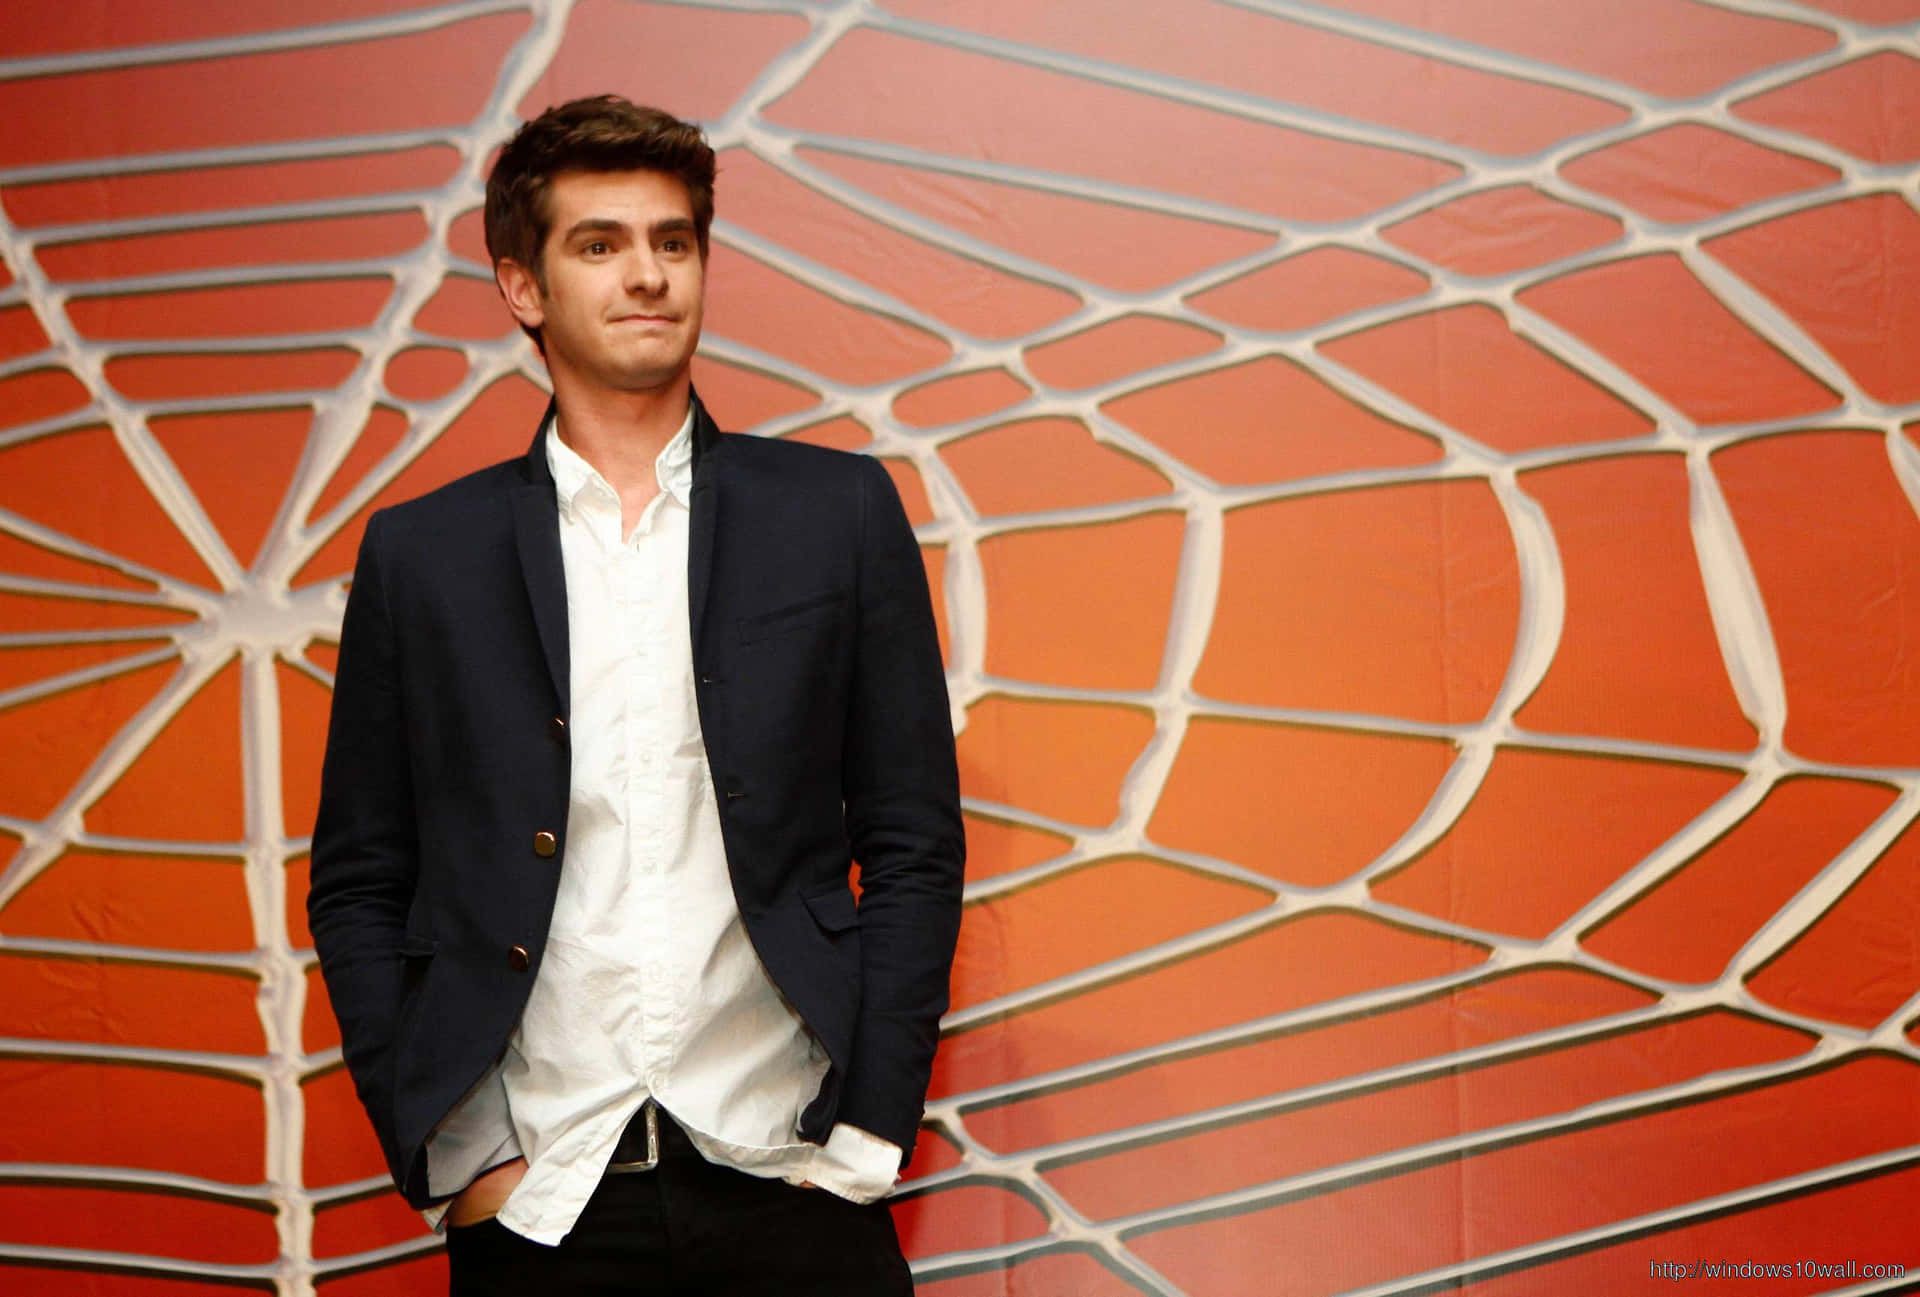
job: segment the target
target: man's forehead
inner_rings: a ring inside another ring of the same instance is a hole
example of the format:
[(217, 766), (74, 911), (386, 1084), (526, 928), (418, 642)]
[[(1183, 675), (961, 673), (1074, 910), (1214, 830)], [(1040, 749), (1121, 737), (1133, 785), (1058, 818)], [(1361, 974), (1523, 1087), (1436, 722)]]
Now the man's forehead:
[(685, 182), (671, 173), (653, 170), (601, 171), (573, 170), (555, 174), (546, 196), (551, 231), (558, 234), (582, 221), (654, 224), (674, 216), (692, 221), (692, 204)]

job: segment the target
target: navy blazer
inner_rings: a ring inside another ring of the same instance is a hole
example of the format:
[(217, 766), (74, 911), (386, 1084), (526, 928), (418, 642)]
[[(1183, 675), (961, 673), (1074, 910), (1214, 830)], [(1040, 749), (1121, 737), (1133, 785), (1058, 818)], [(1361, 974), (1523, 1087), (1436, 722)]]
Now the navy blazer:
[[(799, 1136), (819, 1143), (840, 1120), (911, 1150), (923, 1107), (958, 928), (964, 847), (948, 701), (921, 556), (891, 480), (875, 459), (785, 441), (720, 434), (695, 397), (688, 592), (697, 703), (734, 891), (748, 936), (774, 982), (822, 1044), (832, 1066), (801, 1120)], [(345, 612), (312, 856), (309, 922), (352, 1076), (401, 1191), (417, 1206), (426, 1204), (425, 1138), (506, 1048), (538, 971), (566, 852), (570, 713), (566, 590), (544, 423), (527, 455), (477, 472), (369, 519)], [(848, 886), (850, 862), (860, 864), (859, 904)]]

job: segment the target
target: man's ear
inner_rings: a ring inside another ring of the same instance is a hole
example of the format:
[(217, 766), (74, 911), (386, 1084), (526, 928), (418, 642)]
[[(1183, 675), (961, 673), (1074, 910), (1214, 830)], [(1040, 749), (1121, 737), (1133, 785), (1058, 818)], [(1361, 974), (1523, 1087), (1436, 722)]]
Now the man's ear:
[(496, 283), (512, 314), (521, 325), (536, 330), (544, 325), (543, 294), (531, 271), (510, 259), (501, 259), (495, 263)]

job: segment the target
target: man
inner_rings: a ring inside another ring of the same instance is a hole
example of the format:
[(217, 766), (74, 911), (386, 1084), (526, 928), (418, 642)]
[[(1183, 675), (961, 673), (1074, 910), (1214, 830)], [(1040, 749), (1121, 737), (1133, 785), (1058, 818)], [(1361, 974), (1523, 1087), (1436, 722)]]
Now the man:
[(874, 459), (716, 431), (689, 383), (702, 312), (715, 161), (698, 128), (611, 96), (565, 103), (522, 127), (489, 176), (485, 226), (502, 297), (545, 356), (555, 399), (525, 458), (491, 467), (370, 519), (347, 605), (312, 860), (311, 927), (355, 1084), (403, 1194), (446, 1221), (454, 1293), (602, 1292), (893, 1294), (912, 1288), (882, 1196), (910, 1153), (925, 1094), (957, 929), (963, 846), (947, 699), (920, 554), (889, 478)]

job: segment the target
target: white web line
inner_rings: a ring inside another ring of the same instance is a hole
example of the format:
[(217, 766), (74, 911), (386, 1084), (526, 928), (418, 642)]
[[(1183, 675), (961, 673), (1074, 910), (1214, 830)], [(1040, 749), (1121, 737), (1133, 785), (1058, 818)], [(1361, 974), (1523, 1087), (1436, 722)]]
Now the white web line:
[[(706, 354), (802, 381), (821, 403), (758, 429), (776, 435), (849, 414), (873, 430), (872, 452), (912, 461), (938, 514), (921, 539), (945, 544), (956, 716), (987, 695), (1120, 703), (1150, 710), (1156, 733), (1125, 778), (1115, 822), (1091, 826), (970, 799), (971, 809), (1072, 839), (1062, 855), (969, 889), (974, 901), (1028, 887), (1107, 855), (1134, 850), (1265, 890), (1273, 899), (1255, 912), (951, 1014), (957, 1031), (1209, 951), (1287, 917), (1353, 912), (1489, 948), (1486, 962), (1455, 976), (1393, 986), (937, 1101), (928, 1116), (962, 1151), (961, 1165), (913, 1185), (915, 1193), (968, 1182), (1012, 1187), (1047, 1214), (1044, 1237), (919, 1263), (923, 1279), (1053, 1251), (1087, 1251), (1146, 1293), (1178, 1291), (1125, 1247), (1130, 1234), (1316, 1191), (1388, 1169), (1794, 1075), (1866, 1048), (1917, 1056), (1899, 1029), (1913, 1003), (1870, 1032), (1802, 1018), (1751, 999), (1743, 976), (1805, 931), (1911, 822), (1920, 804), (1920, 771), (1806, 761), (1782, 747), (1786, 699), (1765, 610), (1708, 458), (1720, 446), (1790, 428), (1878, 428), (1903, 489), (1920, 498), (1920, 459), (1899, 432), (1920, 410), (1870, 401), (1815, 341), (1701, 250), (1708, 237), (1866, 192), (1907, 192), (1914, 168), (1873, 166), (1827, 145), (1735, 116), (1733, 103), (1880, 49), (1913, 50), (1915, 28), (1870, 29), (1782, 0), (1718, 0), (1720, 8), (1816, 24), (1839, 38), (1833, 50), (1744, 77), (1700, 100), (1670, 101), (1601, 77), (1296, 0), (1236, 0), (1243, 7), (1406, 52), (1590, 95), (1626, 107), (1629, 119), (1526, 157), (1506, 157), (1203, 83), (885, 14), (855, 0), (828, 6), (686, 1), (693, 7), (801, 14), (810, 35), (773, 61), (709, 133), (862, 215), (944, 250), (1079, 296), (1082, 307), (1020, 338), (981, 340), (863, 282), (722, 219), (721, 239), (831, 298), (926, 329), (953, 349), (946, 364), (898, 382), (853, 386), (716, 336)], [(283, 1297), (310, 1297), (314, 1277), (436, 1247), (431, 1238), (316, 1263), (312, 1255), (313, 1208), (382, 1190), (381, 1178), (310, 1191), (301, 1181), (302, 1081), (337, 1064), (338, 1049), (307, 1055), (299, 1046), (308, 951), (292, 949), (284, 925), (286, 863), (305, 848), (282, 823), (277, 658), (325, 682), (300, 649), (338, 626), (338, 583), (293, 594), (287, 584), (314, 552), (502, 374), (541, 378), (522, 339), (457, 343), (416, 333), (411, 317), (448, 276), (484, 273), (446, 248), (447, 225), (480, 199), (479, 166), (552, 56), (570, 13), (566, 0), (476, 1), (406, 14), (251, 35), (0, 62), (0, 79), (250, 53), (421, 30), (491, 13), (531, 11), (535, 23), (507, 58), (485, 109), (465, 127), (19, 168), (0, 174), (0, 184), (228, 162), (347, 156), (445, 143), (462, 155), (457, 174), (436, 189), (20, 230), (0, 218), (0, 244), (18, 277), (0, 304), (29, 303), (53, 340), (50, 351), (0, 364), (0, 377), (63, 364), (93, 393), (88, 408), (0, 433), (0, 447), (100, 421), (224, 589), (213, 593), (2, 512), (0, 530), (158, 584), (153, 594), (4, 576), (4, 589), (183, 608), (194, 624), (0, 637), (3, 644), (169, 640), (184, 665), (44, 821), (0, 817), (25, 843), (0, 881), (3, 902), (70, 846), (243, 857), (257, 949), (239, 956), (0, 936), (0, 951), (139, 960), (256, 976), (265, 1056), (2, 1039), (0, 1053), (194, 1066), (252, 1080), (267, 1096), (267, 1182), (241, 1187), (146, 1170), (10, 1163), (0, 1176), (180, 1191), (275, 1206), (281, 1256), (271, 1265), (234, 1267), (113, 1252), (0, 1247), (0, 1256), (270, 1282)], [(1512, 531), (1523, 586), (1520, 635), (1495, 707), (1482, 722), (1454, 725), (1203, 700), (1190, 690), (1218, 600), (1227, 509), (1317, 493), (1452, 478), (1488, 481)], [(1423, 155), (1459, 166), (1459, 178), (1352, 221), (1306, 226), (1192, 197), (772, 125), (764, 113), (858, 25), (1261, 122)], [(1730, 1009), (1814, 1033), (1818, 1044), (1789, 1061), (1747, 1067), (1117, 1221), (1089, 1222), (1044, 1179), (1049, 1165), (1657, 1023), (1709, 1008)], [(1566, 596), (1550, 524), (1516, 479), (1518, 470), (1651, 450), (1683, 452), (1706, 594), (1737, 698), (1761, 736), (1751, 753), (1524, 731), (1512, 719), (1553, 660)], [(1411, 860), (1455, 825), (1501, 747), (1704, 763), (1745, 773), (1741, 784), (1541, 941), (1513, 940), (1373, 901), (1365, 884)], [(1127, 1070), (1416, 1001), (1521, 969), (1576, 966), (1660, 995), (1656, 1006), (1012, 1155), (995, 1153), (967, 1134), (966, 1113)], [(1333, 888), (1294, 887), (1235, 863), (1154, 844), (1145, 831), (1192, 718), (1224, 716), (1452, 741), (1459, 755), (1424, 812), (1376, 862)], [(1114, 520), (1172, 508), (1188, 519), (1161, 676), (1147, 691), (1070, 689), (992, 677), (985, 670), (987, 595), (978, 544), (1010, 530)], [(1748, 813), (1781, 776), (1804, 771), (1893, 784), (1900, 798), (1760, 929), (1709, 987), (1664, 982), (1588, 955), (1576, 935), (1627, 906)], [(1841, 407), (1813, 418), (1700, 428), (1616, 365), (1515, 300), (1526, 287), (1578, 269), (1648, 252), (1675, 252), (1735, 316), (1841, 395)], [(1517, 333), (1652, 416), (1656, 428), (1640, 439), (1508, 454), (1477, 442), (1319, 353), (1324, 339), (1470, 301), (1494, 306)], [(1285, 356), (1363, 407), (1434, 438), (1444, 455), (1416, 468), (1346, 472), (1255, 488), (1221, 487), (1100, 410), (1115, 396), (1265, 356)], [(1273, 246), (1143, 293), (1117, 292), (887, 203), (797, 156), (798, 145), (1269, 232)], [(1184, 298), (1320, 245), (1355, 248), (1428, 275), (1428, 293), (1288, 334), (1196, 319), (1223, 339), (1218, 351), (1069, 393), (1032, 374), (1025, 349), (1139, 311), (1185, 318)], [(109, 838), (85, 832), (81, 817), (201, 684), (237, 657), (243, 676), (246, 841), (219, 845)], [(1839, 181), (1685, 226), (1664, 225), (1560, 179), (1557, 167), (1577, 155), (1678, 122), (1698, 122), (1836, 168)], [(36, 247), (209, 225), (412, 210), (427, 217), (427, 242), (397, 258), (54, 284), (36, 268)], [(67, 301), (130, 291), (313, 279), (389, 273), (396, 289), (372, 327), (276, 338), (90, 343), (66, 322)], [(1168, 478), (1167, 494), (1105, 506), (982, 518), (937, 450), (966, 435), (1038, 413), (1066, 414)], [(261, 555), (245, 573), (147, 426), (153, 414), (311, 405), (310, 442)], [(1384, 240), (1384, 227), (1468, 193), (1518, 182), (1621, 220), (1622, 242), (1507, 275), (1476, 279), (1433, 266)], [(109, 356), (346, 345), (360, 360), (340, 388), (264, 398), (131, 402), (103, 381)], [(1394, 1294), (1557, 1255), (1920, 1158), (1905, 1149), (1369, 1289)], [(897, 425), (889, 406), (906, 385), (1002, 366), (1034, 391), (1015, 407), (921, 433)], [(378, 401), (409, 415), (405, 440), (322, 518), (301, 524)], [(469, 374), (450, 395), (424, 404), (385, 395), (379, 376), (396, 353), (422, 340), (461, 351)], [(68, 688), (157, 660), (145, 653), (51, 681)], [(40, 696), (46, 682), (0, 694), (0, 706)]]

